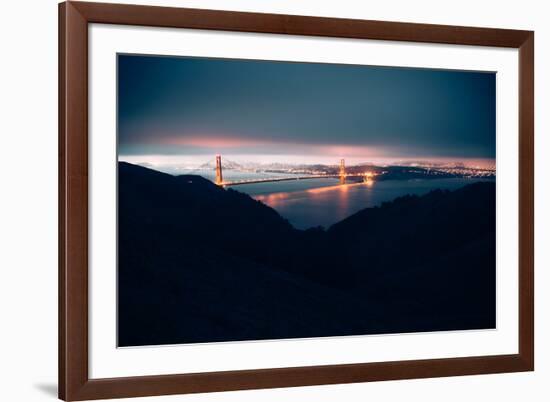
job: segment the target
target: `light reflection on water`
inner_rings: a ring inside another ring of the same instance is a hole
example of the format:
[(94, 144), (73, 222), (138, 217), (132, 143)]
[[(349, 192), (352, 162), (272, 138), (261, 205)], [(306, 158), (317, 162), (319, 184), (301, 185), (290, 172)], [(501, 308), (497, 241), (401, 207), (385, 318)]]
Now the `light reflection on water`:
[(247, 193), (256, 199), (275, 209), (295, 227), (301, 229), (319, 226), (327, 227), (355, 213), (364, 208), (377, 206), (384, 202), (393, 200), (398, 197), (408, 194), (421, 195), (438, 188), (452, 190), (484, 179), (439, 179), (417, 180), (389, 180), (380, 182), (339, 184), (337, 179), (313, 179), (309, 180), (277, 183), (263, 183), (247, 185), (235, 186), (234, 190)]

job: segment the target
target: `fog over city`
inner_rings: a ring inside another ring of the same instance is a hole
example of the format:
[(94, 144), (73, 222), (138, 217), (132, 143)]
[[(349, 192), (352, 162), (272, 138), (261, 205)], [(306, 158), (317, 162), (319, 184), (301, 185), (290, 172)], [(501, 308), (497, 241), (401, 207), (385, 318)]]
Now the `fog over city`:
[(290, 63), (266, 61), (119, 55), (119, 80), (118, 148), (120, 160), (152, 166), (197, 168), (220, 155), (243, 166), (282, 163), (291, 165), (316, 164), (336, 165), (342, 157), (349, 164), (461, 164), (487, 168), (494, 167), (496, 150), (495, 74), (491, 73), (310, 63)]

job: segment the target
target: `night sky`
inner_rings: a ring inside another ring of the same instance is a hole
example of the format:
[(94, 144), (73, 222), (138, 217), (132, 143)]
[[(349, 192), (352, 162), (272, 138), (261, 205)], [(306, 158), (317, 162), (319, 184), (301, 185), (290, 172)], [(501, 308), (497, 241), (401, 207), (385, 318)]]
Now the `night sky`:
[(364, 162), (382, 160), (443, 160), (494, 159), (496, 150), (496, 85), (494, 73), (346, 65), (196, 58), (118, 55), (118, 142), (120, 159), (145, 161), (169, 160), (192, 164), (204, 162), (218, 153), (237, 161), (276, 162), (336, 162), (341, 156), (351, 161)]

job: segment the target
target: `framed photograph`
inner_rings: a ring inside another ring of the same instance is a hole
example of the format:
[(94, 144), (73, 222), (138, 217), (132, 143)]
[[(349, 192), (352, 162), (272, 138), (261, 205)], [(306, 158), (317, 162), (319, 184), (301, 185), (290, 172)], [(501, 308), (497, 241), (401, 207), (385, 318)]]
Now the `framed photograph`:
[(59, 7), (59, 395), (65, 401), (526, 371), (534, 370), (533, 262), (534, 32), (525, 31), (127, 5), (66, 2)]

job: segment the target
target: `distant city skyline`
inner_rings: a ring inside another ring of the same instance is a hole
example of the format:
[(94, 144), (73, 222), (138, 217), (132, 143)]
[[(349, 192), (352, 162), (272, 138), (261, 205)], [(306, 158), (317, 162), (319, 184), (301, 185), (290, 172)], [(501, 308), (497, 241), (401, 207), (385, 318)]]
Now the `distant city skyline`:
[(340, 158), (345, 158), (348, 164), (407, 162), (417, 161), (494, 166), (496, 150), (496, 93), (494, 73), (346, 65), (177, 57), (118, 55), (118, 145), (119, 159), (134, 163), (149, 164), (200, 165), (220, 154), (226, 159), (241, 163), (337, 164)]
[[(259, 166), (257, 167), (279, 164), (299, 166), (300, 165), (320, 165), (335, 166), (339, 164), (340, 159), (345, 159), (347, 165), (353, 165), (370, 164), (383, 166), (386, 165), (412, 164), (425, 165), (431, 164), (436, 165), (444, 165), (463, 164), (469, 167), (476, 167), (490, 169), (494, 169), (496, 161), (491, 158), (428, 158), (424, 159), (416, 158), (373, 158), (369, 159), (363, 158), (348, 158), (344, 156), (336, 158), (328, 156), (322, 157), (306, 155), (289, 157), (288, 155), (222, 155), (222, 159), (224, 163), (233, 162), (246, 166)], [(213, 164), (215, 160), (215, 155), (208, 155), (203, 155), (188, 156), (170, 155), (120, 155), (118, 160), (130, 163), (154, 168), (157, 167), (176, 167), (192, 169), (196, 169), (205, 164)]]

